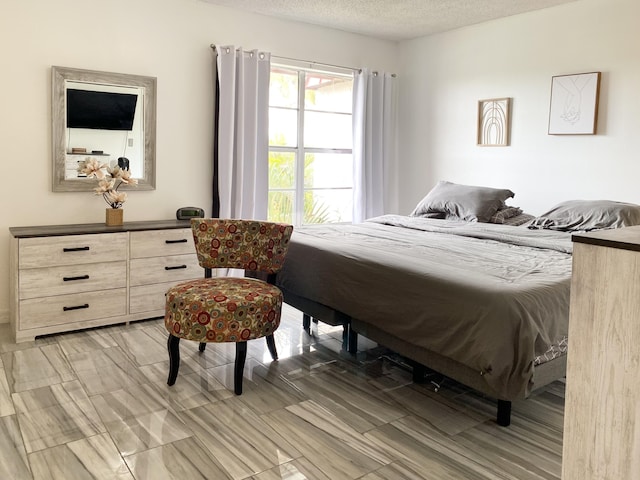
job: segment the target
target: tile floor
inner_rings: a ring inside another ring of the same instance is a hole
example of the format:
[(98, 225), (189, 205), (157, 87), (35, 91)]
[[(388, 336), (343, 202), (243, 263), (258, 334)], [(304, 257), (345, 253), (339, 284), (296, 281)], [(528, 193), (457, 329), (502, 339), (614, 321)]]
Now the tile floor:
[(321, 324), (311, 337), (301, 329), (301, 313), (286, 306), (281, 326), (275, 335), (280, 360), (272, 363), (263, 338), (249, 342), (243, 395), (232, 394), (234, 345), (210, 344), (202, 355), (194, 342), (181, 341), (182, 364), (176, 385), (167, 387), (168, 361), (165, 330), (161, 319), (86, 331), (56, 335), (17, 345), (12, 343), (8, 325), (0, 325), (0, 479), (135, 479), (139, 480), (246, 479), (258, 480), (339, 479), (383, 480), (388, 479), (560, 479), (561, 464), (564, 382), (556, 382), (526, 401), (513, 404), (512, 424), (508, 429), (495, 425), (495, 403), (445, 378), (437, 392), (433, 384), (413, 384), (410, 375), (390, 352), (361, 338), (357, 357), (341, 351), (341, 329)]

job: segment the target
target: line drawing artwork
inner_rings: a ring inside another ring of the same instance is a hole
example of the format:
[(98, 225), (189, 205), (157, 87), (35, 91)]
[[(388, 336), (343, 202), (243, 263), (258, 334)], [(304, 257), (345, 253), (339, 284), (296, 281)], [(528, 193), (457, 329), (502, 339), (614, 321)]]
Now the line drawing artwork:
[(510, 98), (502, 98), (500, 99), (479, 100), (478, 116), (478, 145), (485, 146), (505, 146), (509, 144), (509, 112)]
[(564, 91), (565, 100), (564, 102), (563, 111), (559, 118), (563, 119), (566, 122), (573, 125), (580, 121), (582, 101), (582, 92), (590, 83), (595, 81), (595, 77), (583, 75), (581, 76), (570, 76), (558, 79), (557, 83)]
[(549, 134), (594, 134), (596, 126), (598, 97), (600, 80), (600, 72), (560, 76), (553, 76), (552, 81), (549, 126)]

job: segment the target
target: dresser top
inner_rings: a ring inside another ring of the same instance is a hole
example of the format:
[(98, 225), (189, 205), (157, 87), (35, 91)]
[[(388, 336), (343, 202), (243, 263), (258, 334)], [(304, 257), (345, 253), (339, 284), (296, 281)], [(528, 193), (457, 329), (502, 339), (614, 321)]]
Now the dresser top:
[(121, 226), (107, 226), (103, 223), (85, 224), (52, 225), (46, 226), (13, 227), (9, 228), (11, 234), (16, 238), (23, 238), (74, 235), (90, 234), (113, 233), (134, 231), (157, 230), (186, 228), (190, 228), (190, 220), (158, 220), (156, 221), (142, 221), (126, 222)]
[(574, 234), (572, 236), (572, 241), (578, 243), (583, 243), (613, 248), (636, 251), (640, 251), (640, 226), (633, 226), (623, 228), (602, 230), (593, 232)]

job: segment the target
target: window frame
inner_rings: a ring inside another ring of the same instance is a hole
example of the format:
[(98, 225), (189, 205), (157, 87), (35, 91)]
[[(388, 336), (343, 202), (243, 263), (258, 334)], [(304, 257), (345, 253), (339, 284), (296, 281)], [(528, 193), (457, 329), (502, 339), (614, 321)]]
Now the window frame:
[[(353, 70), (338, 67), (332, 68), (314, 68), (308, 64), (302, 65), (294, 61), (271, 63), (271, 70), (279, 68), (296, 72), (298, 84), (297, 93), (297, 103), (296, 107), (277, 106), (269, 104), (269, 108), (296, 112), (296, 125), (297, 129), (296, 146), (279, 146), (268, 144), (269, 153), (292, 153), (294, 157), (294, 188), (268, 188), (269, 192), (293, 192), (294, 200), (292, 216), (292, 223), (296, 226), (306, 225), (304, 221), (304, 208), (305, 192), (317, 190), (354, 190), (353, 180), (350, 187), (320, 187), (316, 188), (304, 186), (304, 160), (307, 154), (348, 154), (353, 155), (353, 148), (336, 148), (304, 147), (305, 112), (314, 112), (353, 116), (353, 111), (348, 113), (344, 112), (306, 108), (305, 103), (305, 79), (307, 72), (316, 73), (324, 73), (336, 77), (350, 78), (352, 85), (355, 79)], [(349, 221), (334, 223), (351, 223)]]

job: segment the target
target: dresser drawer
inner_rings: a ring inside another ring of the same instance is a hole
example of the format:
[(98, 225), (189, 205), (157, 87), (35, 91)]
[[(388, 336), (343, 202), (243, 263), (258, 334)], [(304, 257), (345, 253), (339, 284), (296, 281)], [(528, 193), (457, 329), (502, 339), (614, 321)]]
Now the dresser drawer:
[(141, 258), (188, 254), (195, 253), (195, 249), (191, 229), (187, 228), (183, 229), (156, 230), (137, 232), (131, 232), (130, 247), (130, 254), (131, 258)]
[(37, 298), (19, 301), (20, 317), (19, 329), (29, 329), (63, 324), (69, 325), (69, 329), (73, 329), (72, 323), (103, 318), (121, 316), (126, 314), (126, 288), (92, 292)]
[(199, 266), (195, 253), (190, 254), (136, 259), (130, 260), (130, 286), (134, 286), (168, 282), (178, 282), (184, 280), (204, 277), (204, 269)]
[(117, 262), (71, 265), (33, 269), (24, 269), (19, 272), (19, 291), (21, 300), (31, 298), (93, 291), (100, 290), (126, 287), (126, 261)]
[(127, 260), (128, 233), (111, 233), (106, 234), (72, 235), (53, 237), (24, 238), (19, 240), (19, 269), (47, 267), (51, 266), (70, 265)]
[(163, 315), (165, 307), (165, 295), (168, 289), (180, 282), (169, 282), (147, 285), (135, 286), (130, 288), (130, 306), (129, 304), (130, 313), (134, 314), (146, 312), (157, 312)]

